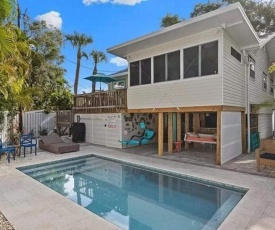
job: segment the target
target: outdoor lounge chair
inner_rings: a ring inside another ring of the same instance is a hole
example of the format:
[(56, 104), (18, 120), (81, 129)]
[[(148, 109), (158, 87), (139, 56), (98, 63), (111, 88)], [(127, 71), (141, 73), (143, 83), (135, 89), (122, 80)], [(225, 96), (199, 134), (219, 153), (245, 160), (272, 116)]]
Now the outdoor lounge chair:
[(148, 129), (146, 129), (143, 134), (143, 135), (140, 136), (136, 135), (133, 136), (129, 139), (131, 140), (125, 140), (121, 141), (122, 144), (126, 146), (128, 145), (133, 146), (135, 146), (147, 144), (154, 138), (155, 134), (156, 133), (152, 130)]
[(79, 151), (79, 144), (75, 143), (66, 143), (57, 135), (49, 135), (47, 136), (41, 136), (40, 139), (41, 139), (39, 142), (39, 148), (50, 152), (57, 153), (58, 155), (58, 153), (62, 154), (63, 153)]
[(261, 143), (259, 148), (255, 150), (256, 154), (257, 170), (259, 173), (261, 165), (265, 166), (268, 166), (275, 167), (275, 140), (271, 139), (261, 139)]

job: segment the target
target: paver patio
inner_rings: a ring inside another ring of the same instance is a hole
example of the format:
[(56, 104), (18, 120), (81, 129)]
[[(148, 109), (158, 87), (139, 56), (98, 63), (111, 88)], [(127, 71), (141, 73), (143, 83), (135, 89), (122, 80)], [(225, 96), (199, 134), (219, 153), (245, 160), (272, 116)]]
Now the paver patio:
[[(26, 158), (20, 157), (8, 164), (3, 156), (0, 162), (0, 210), (16, 229), (120, 229), (115, 226), (48, 188), (17, 170), (16, 167), (74, 157), (79, 156), (92, 154), (121, 160), (139, 165), (143, 165), (183, 174), (204, 179), (232, 185), (249, 189), (247, 193), (226, 219), (219, 229), (250, 229), (254, 230), (259, 229), (275, 229), (275, 179), (270, 177), (273, 175), (273, 170), (265, 170), (270, 174), (253, 175), (256, 173), (247, 171), (249, 173), (232, 171), (236, 165), (253, 164), (253, 155), (244, 155), (235, 161), (221, 167), (208, 165), (201, 166), (193, 162), (186, 163), (182, 161), (187, 152), (184, 152), (161, 158), (145, 152), (140, 153), (141, 149), (135, 149), (141, 154), (135, 154), (132, 149), (124, 149), (123, 151), (91, 145), (83, 144), (80, 152), (70, 153), (59, 155), (39, 151), (37, 156), (33, 155), (27, 154)], [(207, 153), (209, 152), (205, 151), (200, 154)], [(229, 167), (226, 170), (222, 167)]]

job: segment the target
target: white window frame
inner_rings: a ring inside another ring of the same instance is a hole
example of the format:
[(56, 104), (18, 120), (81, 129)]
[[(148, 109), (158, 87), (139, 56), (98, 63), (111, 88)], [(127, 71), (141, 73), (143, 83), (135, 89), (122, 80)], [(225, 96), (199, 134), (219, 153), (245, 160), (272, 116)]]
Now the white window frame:
[(268, 77), (266, 73), (264, 71), (262, 74), (262, 89), (263, 91), (267, 91), (267, 79)]
[[(250, 79), (254, 80), (254, 82), (256, 78), (256, 74), (255, 67), (256, 63), (254, 59), (249, 55), (248, 57), (249, 67), (249, 73)], [(254, 64), (254, 70), (251, 69), (251, 63)], [(254, 72), (254, 76), (251, 76), (251, 72), (253, 71)]]

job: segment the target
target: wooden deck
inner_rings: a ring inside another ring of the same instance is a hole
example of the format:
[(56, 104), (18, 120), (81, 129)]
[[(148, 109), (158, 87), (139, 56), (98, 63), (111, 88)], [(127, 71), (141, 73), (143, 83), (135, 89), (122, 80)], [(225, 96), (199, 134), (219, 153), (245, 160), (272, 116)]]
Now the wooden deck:
[(84, 113), (110, 113), (123, 112), (127, 112), (127, 89), (118, 89), (120, 90), (110, 91), (106, 91), (86, 94), (79, 94), (75, 96), (74, 97), (74, 104), (73, 111), (75, 114)]

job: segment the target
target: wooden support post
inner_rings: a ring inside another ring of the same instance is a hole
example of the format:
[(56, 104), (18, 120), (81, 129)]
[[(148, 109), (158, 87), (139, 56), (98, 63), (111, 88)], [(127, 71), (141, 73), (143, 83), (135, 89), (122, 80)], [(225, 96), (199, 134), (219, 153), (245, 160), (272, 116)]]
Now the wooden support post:
[(242, 153), (246, 153), (247, 152), (246, 145), (246, 117), (245, 112), (241, 112), (241, 119), (242, 135)]
[(163, 113), (159, 113), (158, 116), (158, 156), (163, 156), (163, 132), (164, 128), (163, 127), (164, 123), (163, 118)]
[(206, 113), (200, 113), (200, 119), (201, 127), (205, 127), (205, 121)]
[(193, 131), (195, 132), (199, 132), (200, 126), (200, 120), (199, 113), (193, 113)]
[[(187, 112), (185, 112), (185, 133), (188, 132), (189, 132), (189, 113)], [(189, 143), (187, 142), (185, 142), (185, 150), (188, 150), (189, 148)]]
[(177, 115), (177, 139), (175, 140), (180, 141), (182, 141), (181, 133), (181, 129), (182, 125), (181, 127), (182, 122), (181, 117), (181, 113), (178, 112)]
[(172, 113), (168, 113), (168, 154), (172, 154), (173, 150), (173, 120)]
[(218, 111), (217, 114), (217, 137), (216, 152), (216, 165), (221, 165), (221, 111)]
[[(199, 133), (200, 129), (200, 120), (199, 113), (193, 113), (193, 132)], [(196, 148), (200, 148), (202, 147), (200, 143), (194, 143), (194, 147)]]

